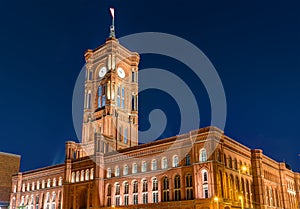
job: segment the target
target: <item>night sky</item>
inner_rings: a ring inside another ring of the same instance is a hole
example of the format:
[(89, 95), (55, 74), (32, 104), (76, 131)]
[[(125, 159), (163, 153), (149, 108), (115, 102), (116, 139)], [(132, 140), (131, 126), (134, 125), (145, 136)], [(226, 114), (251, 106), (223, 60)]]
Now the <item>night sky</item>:
[[(295, 171), (300, 171), (299, 111), (300, 101), (299, 95), (300, 83), (300, 1), (273, 1), (210, 0), (103, 0), (11, 0), (0, 2), (0, 23), (1, 27), (0, 40), (0, 67), (1, 71), (0, 82), (1, 95), (0, 106), (1, 123), (0, 140), (0, 151), (13, 153), (21, 155), (21, 170), (23, 171), (64, 162), (64, 142), (68, 140), (77, 140), (72, 121), (72, 101), (73, 89), (78, 75), (84, 63), (83, 52), (89, 48), (95, 48), (103, 43), (108, 36), (111, 19), (108, 7), (116, 7), (116, 33), (118, 37), (140, 32), (160, 32), (173, 34), (189, 41), (202, 50), (214, 65), (223, 83), (227, 102), (227, 116), (225, 133), (234, 139), (251, 148), (262, 148), (265, 154), (278, 161), (286, 161)], [(176, 71), (179, 76), (188, 83), (195, 96), (200, 107), (201, 127), (210, 125), (210, 102), (201, 81), (196, 79), (186, 66), (170, 58), (156, 55), (141, 55), (140, 68), (157, 67)], [(167, 112), (168, 122), (167, 128), (159, 139), (178, 134), (178, 108), (171, 97), (159, 91), (146, 91), (140, 94), (140, 128), (145, 130), (149, 126), (147, 115), (151, 109), (160, 108)]]

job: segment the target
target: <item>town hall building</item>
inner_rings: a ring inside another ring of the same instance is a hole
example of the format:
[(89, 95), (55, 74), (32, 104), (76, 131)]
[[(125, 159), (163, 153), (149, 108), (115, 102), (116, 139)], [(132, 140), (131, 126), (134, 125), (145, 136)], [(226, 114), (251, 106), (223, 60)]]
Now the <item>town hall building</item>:
[(140, 60), (139, 54), (128, 50), (120, 44), (114, 33), (114, 28), (111, 28), (111, 34), (104, 44), (93, 50), (85, 51), (86, 73), (82, 133), (81, 143), (67, 141), (65, 145), (65, 163), (57, 165), (19, 173), (13, 176), (10, 203), (10, 209), (83, 209), (118, 208), (170, 208), (229, 209), (233, 208), (278, 209), (295, 209), (299, 207), (298, 203), (300, 199), (300, 174), (292, 171), (283, 163), (277, 162), (267, 156), (259, 149), (250, 149), (224, 134), (224, 132), (216, 127), (206, 127), (180, 135), (144, 144), (138, 144), (138, 68)]

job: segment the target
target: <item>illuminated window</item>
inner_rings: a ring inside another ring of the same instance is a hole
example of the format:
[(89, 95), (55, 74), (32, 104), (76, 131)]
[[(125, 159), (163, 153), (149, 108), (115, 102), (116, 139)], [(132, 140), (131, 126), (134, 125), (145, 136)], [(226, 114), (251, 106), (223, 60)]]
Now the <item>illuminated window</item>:
[(200, 162), (206, 162), (207, 161), (207, 157), (206, 148), (205, 150), (204, 148), (200, 150)]
[(115, 176), (120, 176), (120, 170), (118, 166), (116, 166), (115, 169)]
[(147, 164), (144, 160), (142, 163), (142, 169), (141, 170), (142, 172), (146, 172), (147, 170)]
[(127, 139), (128, 135), (128, 128), (126, 128), (128, 127), (124, 128), (124, 143), (127, 144), (128, 142), (128, 137)]
[(151, 170), (157, 170), (157, 162), (154, 158), (151, 163)]
[(162, 166), (161, 164), (162, 169), (166, 169), (168, 166), (167, 162), (167, 158), (165, 157), (163, 157), (162, 160)]
[(128, 175), (128, 165), (124, 165), (123, 172), (124, 175)]
[(132, 168), (132, 173), (135, 173), (133, 174), (137, 173), (137, 164), (135, 163), (133, 163)]
[(179, 162), (178, 157), (176, 154), (174, 157), (173, 155), (173, 167), (178, 167)]
[(111, 178), (111, 168), (108, 168), (107, 171), (107, 178)]

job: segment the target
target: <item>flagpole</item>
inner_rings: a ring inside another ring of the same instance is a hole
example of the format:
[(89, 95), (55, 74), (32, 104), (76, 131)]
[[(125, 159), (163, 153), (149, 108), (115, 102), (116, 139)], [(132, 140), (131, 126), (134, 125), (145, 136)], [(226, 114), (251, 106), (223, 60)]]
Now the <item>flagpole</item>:
[(115, 17), (114, 12), (114, 8), (110, 8), (110, 10), (112, 18), (112, 24), (110, 28), (110, 38), (115, 38), (115, 28), (114, 21)]

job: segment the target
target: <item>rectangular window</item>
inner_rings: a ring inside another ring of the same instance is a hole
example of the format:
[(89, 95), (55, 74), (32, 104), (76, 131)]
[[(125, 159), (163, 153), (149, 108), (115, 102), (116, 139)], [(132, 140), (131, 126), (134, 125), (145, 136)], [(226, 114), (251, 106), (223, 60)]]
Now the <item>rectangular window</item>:
[(125, 95), (125, 90), (123, 86), (122, 89), (122, 96), (121, 94), (122, 98), (122, 108), (125, 108), (125, 99), (124, 101)]
[(120, 88), (118, 85), (117, 90), (117, 107), (120, 107)]
[(90, 109), (91, 107), (91, 95), (92, 94), (88, 93), (87, 100), (87, 108)]
[(158, 201), (158, 192), (153, 192), (152, 194), (153, 198), (152, 196), (153, 200), (153, 203), (157, 203)]
[(130, 196), (126, 195), (124, 197), (124, 205), (128, 205), (129, 203), (129, 197)]
[(133, 197), (133, 204), (136, 204), (134, 205), (138, 204), (138, 194), (134, 194)]
[(115, 198), (115, 202), (116, 206), (120, 206), (120, 196), (116, 196)]
[(131, 77), (132, 75), (132, 82), (135, 82), (135, 73), (133, 71)]
[(102, 97), (102, 107), (106, 105), (106, 96), (104, 94)]
[(147, 204), (148, 202), (148, 193), (143, 193), (143, 204)]
[(127, 136), (128, 134), (128, 130), (127, 126), (124, 130), (124, 143), (127, 144), (128, 142)]

